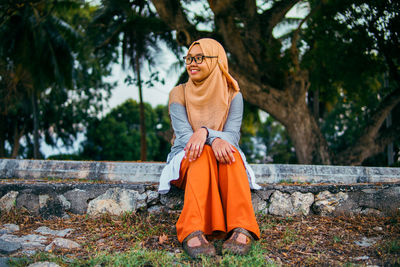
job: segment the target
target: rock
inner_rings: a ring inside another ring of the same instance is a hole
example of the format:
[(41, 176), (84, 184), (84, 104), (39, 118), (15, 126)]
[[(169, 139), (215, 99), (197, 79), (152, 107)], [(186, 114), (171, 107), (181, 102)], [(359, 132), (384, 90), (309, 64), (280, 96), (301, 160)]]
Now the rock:
[(16, 242), (11, 242), (0, 239), (0, 254), (4, 254), (8, 255), (22, 248), (21, 244)]
[(362, 256), (354, 258), (354, 260), (359, 261), (363, 260), (367, 260), (371, 258), (370, 257), (365, 255), (366, 256)]
[(145, 192), (141, 194), (134, 190), (125, 189), (117, 188), (113, 188), (108, 190), (104, 194), (89, 202), (87, 213), (91, 215), (95, 215), (103, 213), (109, 213), (115, 215), (120, 215), (124, 212), (134, 212), (139, 209), (146, 206), (146, 200), (147, 196)]
[(156, 203), (159, 197), (159, 193), (155, 191), (148, 191), (146, 192), (147, 198), (146, 203), (149, 204), (151, 204)]
[(90, 194), (87, 191), (79, 189), (74, 189), (64, 193), (64, 198), (65, 196), (66, 200), (70, 202), (71, 206), (70, 211), (75, 214), (85, 214), (87, 210), (88, 205), (87, 203), (90, 198)]
[(291, 199), (293, 207), (293, 215), (308, 215), (310, 211), (310, 206), (313, 204), (314, 200), (314, 195), (311, 193), (305, 193), (295, 192), (291, 195)]
[(373, 215), (381, 217), (383, 216), (383, 213), (380, 211), (376, 209), (368, 208), (365, 209), (360, 212), (360, 213), (364, 215)]
[(4, 211), (8, 212), (9, 211), (16, 206), (16, 200), (19, 193), (15, 191), (10, 191), (0, 199), (0, 211), (4, 212)]
[(16, 203), (16, 208), (19, 209), (25, 209), (29, 212), (34, 215), (39, 215), (39, 198), (37, 195), (29, 193), (21, 193), (17, 196)]
[(47, 207), (47, 202), (49, 201), (50, 197), (50, 196), (46, 194), (47, 195), (39, 195), (39, 209), (44, 208), (46, 205)]
[(46, 245), (45, 251), (47, 251), (47, 252), (58, 248), (67, 249), (77, 249), (81, 247), (79, 244), (71, 240), (62, 238), (55, 238), (47, 247)]
[(15, 243), (19, 243), (22, 247), (23, 250), (31, 250), (29, 249), (35, 250), (39, 249), (40, 250), (44, 248), (44, 243), (48, 242), (47, 241), (47, 238), (43, 236), (32, 234), (19, 237), (15, 235), (7, 234), (3, 234), (5, 235), (0, 236), (0, 240), (2, 240)]
[(333, 194), (328, 191), (324, 191), (320, 193), (315, 197), (315, 201), (313, 207), (314, 210), (317, 214), (326, 215), (332, 214), (335, 211), (336, 207), (340, 205), (345, 202), (348, 198), (348, 194), (342, 192), (336, 193), (338, 194)]
[(161, 213), (165, 211), (165, 207), (160, 205), (154, 205), (156, 206), (152, 206), (147, 209), (148, 213), (153, 214)]
[(358, 204), (363, 207), (377, 210), (381, 211), (381, 214), (388, 215), (392, 215), (396, 214), (399, 210), (400, 204), (400, 186), (394, 186), (387, 188), (382, 188), (366, 189), (359, 193), (357, 200)]
[(9, 265), (9, 259), (5, 257), (0, 257), (0, 266), (3, 267), (8, 267)]
[(373, 237), (371, 238), (363, 237), (362, 240), (356, 241), (354, 241), (355, 244), (362, 247), (369, 247), (373, 245), (382, 238), (380, 237)]
[(8, 233), (13, 233), (11, 232), (19, 231), (20, 229), (20, 227), (18, 225), (14, 224), (4, 224), (2, 228), (0, 230), (0, 235)]
[(290, 216), (305, 215), (309, 215), (310, 207), (314, 201), (314, 195), (311, 193), (305, 193), (295, 192), (290, 195), (286, 193), (283, 193), (279, 191), (275, 191), (272, 195), (270, 199), (270, 205), (268, 210), (270, 214), (282, 216)]
[(35, 230), (34, 232), (39, 233), (45, 235), (50, 235), (62, 237), (65, 237), (72, 233), (75, 230), (70, 228), (69, 228), (62, 230), (53, 230), (45, 226), (42, 226)]
[(293, 206), (291, 201), (291, 197), (290, 195), (285, 193), (281, 193), (280, 191), (275, 191), (272, 195), (270, 201), (270, 205), (268, 211), (270, 214), (282, 216), (286, 216), (293, 213)]
[(40, 208), (39, 209), (39, 213), (43, 218), (48, 219), (54, 217), (52, 216), (62, 217), (65, 213), (63, 206), (60, 199), (56, 195), (52, 196), (44, 195), (39, 195), (39, 204)]
[(253, 209), (256, 214), (258, 212), (266, 214), (268, 213), (267, 202), (261, 198), (258, 194), (254, 193), (252, 193), (251, 196)]
[(272, 194), (273, 194), (274, 190), (266, 190), (260, 189), (262, 190), (256, 190), (255, 193), (256, 194), (262, 199), (266, 201), (269, 199)]
[(58, 198), (61, 203), (64, 210), (66, 211), (70, 209), (71, 207), (71, 202), (68, 201), (65, 197), (66, 196), (60, 195), (59, 194)]
[(45, 262), (38, 262), (28, 265), (28, 267), (59, 267), (61, 266), (53, 262), (43, 261)]
[(167, 194), (161, 194), (160, 197), (160, 202), (169, 209), (172, 210), (181, 210), (183, 206), (183, 194), (181, 194), (177, 192), (171, 192), (172, 190)]

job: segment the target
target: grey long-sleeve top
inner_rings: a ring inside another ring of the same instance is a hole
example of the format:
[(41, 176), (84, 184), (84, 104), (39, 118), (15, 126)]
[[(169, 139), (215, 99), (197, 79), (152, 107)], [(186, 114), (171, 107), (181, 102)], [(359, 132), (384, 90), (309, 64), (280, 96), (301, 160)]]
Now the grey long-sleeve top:
[[(170, 188), (170, 181), (179, 179), (179, 175), (180, 165), (184, 155), (184, 150), (183, 150), (193, 133), (193, 130), (188, 120), (186, 109), (185, 107), (178, 103), (171, 103), (169, 108), (172, 126), (176, 137), (173, 145), (167, 159), (167, 164), (163, 170), (161, 175), (159, 189), (159, 193), (167, 193)], [(243, 99), (240, 91), (232, 100), (227, 119), (222, 131), (218, 131), (207, 128), (209, 134), (205, 144), (211, 145), (215, 138), (220, 138), (228, 142), (237, 148), (240, 153), (246, 169), (248, 177), (250, 188), (255, 189), (260, 189), (260, 186), (255, 183), (255, 178), (254, 173), (249, 165), (247, 164), (245, 156), (239, 147), (240, 130), (243, 112)]]

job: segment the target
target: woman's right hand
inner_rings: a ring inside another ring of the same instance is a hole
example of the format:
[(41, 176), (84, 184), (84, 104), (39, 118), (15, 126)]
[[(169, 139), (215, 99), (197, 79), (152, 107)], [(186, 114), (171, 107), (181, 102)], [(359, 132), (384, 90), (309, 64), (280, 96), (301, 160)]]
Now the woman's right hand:
[(186, 145), (184, 149), (185, 153), (185, 158), (188, 158), (190, 162), (196, 160), (201, 154), (203, 150), (206, 140), (208, 132), (209, 131), (205, 128), (200, 128), (194, 132)]
[(236, 151), (233, 145), (232, 145), (228, 142), (222, 139), (218, 138), (217, 138), (213, 141), (212, 145), (212, 149), (217, 160), (221, 163), (230, 164), (234, 162), (235, 162), (235, 158), (233, 154), (233, 153), (237, 152)]

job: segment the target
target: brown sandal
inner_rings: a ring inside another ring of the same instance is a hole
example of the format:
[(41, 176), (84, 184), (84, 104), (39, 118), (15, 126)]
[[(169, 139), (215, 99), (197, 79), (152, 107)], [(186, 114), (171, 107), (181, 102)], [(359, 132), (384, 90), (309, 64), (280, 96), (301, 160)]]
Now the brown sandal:
[[(222, 252), (223, 254), (227, 253), (239, 255), (246, 255), (249, 251), (251, 247), (251, 244), (254, 239), (250, 233), (246, 230), (242, 228), (235, 228), (230, 238), (226, 241), (224, 243), (222, 247)], [(240, 233), (244, 234), (246, 237), (246, 243), (244, 244), (240, 242), (236, 241)]]
[[(207, 243), (203, 232), (199, 230), (193, 232), (186, 237), (182, 243), (183, 247), (187, 254), (193, 258), (197, 258), (202, 255), (207, 256), (215, 256), (216, 254), (215, 248), (211, 243)], [(200, 246), (190, 247), (187, 244), (188, 241), (194, 237), (198, 238), (201, 244)]]

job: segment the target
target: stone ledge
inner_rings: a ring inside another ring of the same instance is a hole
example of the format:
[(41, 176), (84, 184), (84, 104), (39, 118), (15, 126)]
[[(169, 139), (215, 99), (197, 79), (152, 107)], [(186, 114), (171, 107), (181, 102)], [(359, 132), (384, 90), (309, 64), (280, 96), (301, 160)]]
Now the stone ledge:
[[(54, 178), (65, 179), (78, 179), (143, 183), (158, 183), (159, 177), (163, 168), (166, 163), (128, 162), (106, 162), (84, 161), (29, 160), (0, 159), (0, 179), (18, 178), (29, 179)], [(304, 165), (270, 164), (250, 164), (254, 171), (256, 178), (256, 182), (262, 184), (272, 184), (287, 181), (301, 183), (332, 183), (341, 184), (374, 183), (400, 182), (400, 168), (345, 166)]]
[[(145, 211), (153, 213), (164, 211), (178, 211), (183, 207), (184, 191), (174, 188), (166, 195), (157, 194), (157, 184), (101, 183), (35, 183), (31, 184), (17, 183), (0, 184), (0, 212), (5, 212), (14, 208), (28, 210), (31, 214), (49, 218), (54, 216), (65, 217), (69, 214), (84, 214), (95, 215), (101, 213), (108, 213), (119, 215), (124, 212), (130, 212)], [(348, 215), (365, 214), (383, 216), (399, 214), (400, 210), (400, 183), (378, 184), (330, 185), (323, 184), (305, 185), (266, 185), (260, 190), (252, 191), (252, 201), (255, 212), (283, 216), (294, 216), (298, 215), (305, 216), (312, 214), (319, 215)]]

